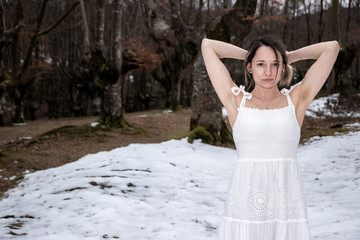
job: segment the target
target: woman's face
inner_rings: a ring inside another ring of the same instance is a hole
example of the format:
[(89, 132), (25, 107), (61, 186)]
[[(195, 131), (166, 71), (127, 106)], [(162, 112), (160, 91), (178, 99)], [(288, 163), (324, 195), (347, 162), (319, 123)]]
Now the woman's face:
[(251, 73), (256, 85), (259, 85), (265, 88), (271, 88), (277, 85), (281, 78), (281, 75), (285, 68), (282, 59), (281, 55), (277, 50), (278, 58), (277, 62), (276, 57), (272, 48), (267, 46), (262, 46), (258, 48), (254, 57), (247, 67), (247, 70)]

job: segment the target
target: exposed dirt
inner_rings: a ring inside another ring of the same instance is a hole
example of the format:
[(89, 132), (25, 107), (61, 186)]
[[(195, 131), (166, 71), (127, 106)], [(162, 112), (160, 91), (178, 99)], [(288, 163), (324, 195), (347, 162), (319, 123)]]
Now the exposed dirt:
[[(27, 124), (22, 126), (0, 127), (0, 197), (7, 190), (15, 186), (25, 173), (59, 166), (74, 161), (87, 154), (102, 151), (107, 151), (119, 147), (127, 146), (132, 143), (156, 143), (175, 138), (180, 138), (188, 134), (190, 122), (190, 109), (186, 108), (175, 113), (164, 110), (152, 110), (144, 112), (128, 113), (125, 114), (125, 120), (137, 126), (127, 131), (120, 129), (105, 129), (98, 125), (97, 127), (91, 127), (90, 123), (95, 122), (99, 117), (66, 118), (53, 120), (49, 119), (42, 119), (27, 122)], [(323, 136), (341, 132), (345, 133), (350, 130), (341, 126), (345, 123), (360, 122), (360, 119), (348, 118), (327, 118), (323, 120), (319, 120), (310, 118), (305, 118), (302, 130), (301, 144), (311, 137), (317, 135)], [(234, 144), (218, 145), (234, 148)]]

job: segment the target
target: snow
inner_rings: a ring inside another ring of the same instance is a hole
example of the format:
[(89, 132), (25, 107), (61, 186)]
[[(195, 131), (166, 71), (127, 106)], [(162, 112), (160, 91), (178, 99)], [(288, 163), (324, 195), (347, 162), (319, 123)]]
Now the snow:
[(27, 123), (13, 123), (14, 126), (27, 126)]
[(321, 97), (313, 100), (309, 105), (306, 111), (306, 115), (311, 117), (318, 118), (325, 118), (329, 116), (336, 117), (360, 117), (360, 112), (353, 112), (341, 111), (340, 113), (333, 110), (335, 109), (338, 104), (338, 99), (340, 95), (339, 93), (336, 93), (325, 97)]
[(90, 123), (91, 127), (95, 127), (101, 123), (98, 122), (92, 122)]
[(17, 176), (12, 176), (8, 178), (10, 181), (13, 181), (16, 177)]
[[(197, 140), (191, 145), (185, 138), (180, 140), (171, 140), (156, 144), (135, 144), (105, 152), (87, 155), (76, 161), (63, 166), (27, 174), (18, 187), (8, 191), (0, 203), (0, 239), (104, 239), (143, 240), (148, 239), (165, 240), (169, 239), (194, 240), (216, 239), (225, 202), (227, 188), (231, 172), (237, 158), (236, 150), (204, 144)], [(303, 177), (308, 209), (309, 223), (313, 238), (321, 240), (351, 240), (360, 239), (360, 206), (359, 202), (360, 190), (360, 132), (351, 132), (345, 135), (313, 138), (304, 145), (299, 147), (298, 158)], [(24, 236), (9, 235), (10, 231)], [(14, 223), (22, 226), (17, 230)]]
[(25, 136), (27, 137), (22, 137), (18, 139), (20, 140), (30, 140), (33, 138), (30, 136)]

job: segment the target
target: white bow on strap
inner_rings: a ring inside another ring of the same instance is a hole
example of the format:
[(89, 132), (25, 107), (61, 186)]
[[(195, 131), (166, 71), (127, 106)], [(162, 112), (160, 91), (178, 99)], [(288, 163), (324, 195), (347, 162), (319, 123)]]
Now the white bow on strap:
[(245, 91), (245, 86), (241, 85), (238, 87), (232, 87), (231, 90), (234, 95), (238, 95), (241, 91), (245, 97), (249, 100), (252, 98), (252, 94), (248, 92)]
[(291, 86), (290, 89), (286, 89), (286, 88), (281, 89), (281, 92), (286, 95), (288, 95), (297, 85), (301, 84), (303, 80)]

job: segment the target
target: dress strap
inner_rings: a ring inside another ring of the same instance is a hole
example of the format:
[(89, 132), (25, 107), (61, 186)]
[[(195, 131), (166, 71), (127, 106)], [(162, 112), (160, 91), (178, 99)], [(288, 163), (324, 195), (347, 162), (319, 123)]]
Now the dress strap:
[(290, 89), (286, 89), (286, 88), (281, 89), (281, 91), (284, 95), (288, 96), (290, 93), (296, 86), (301, 84), (303, 80), (301, 80), (301, 81), (291, 86)]
[(234, 95), (238, 95), (241, 91), (243, 94), (243, 96), (241, 100), (240, 107), (239, 106), (238, 110), (241, 110), (239, 109), (245, 106), (245, 102), (247, 98), (249, 101), (252, 97), (252, 94), (246, 91), (245, 90), (245, 86), (241, 85), (238, 86), (240, 87), (232, 87), (231, 90)]
[(281, 89), (281, 92), (287, 97), (287, 101), (289, 106), (292, 106), (292, 108), (295, 114), (295, 109), (291, 99), (290, 95), (289, 95), (292, 90), (297, 86), (301, 84), (303, 80), (291, 86), (290, 89), (286, 89), (286, 88)]
[(245, 86), (241, 85), (238, 86), (240, 87), (232, 87), (231, 90), (234, 95), (238, 95), (241, 91), (242, 92), (244, 97), (246, 97), (249, 101), (252, 97), (252, 94), (246, 91), (245, 90)]

